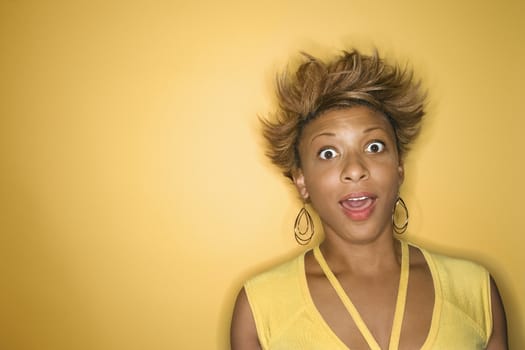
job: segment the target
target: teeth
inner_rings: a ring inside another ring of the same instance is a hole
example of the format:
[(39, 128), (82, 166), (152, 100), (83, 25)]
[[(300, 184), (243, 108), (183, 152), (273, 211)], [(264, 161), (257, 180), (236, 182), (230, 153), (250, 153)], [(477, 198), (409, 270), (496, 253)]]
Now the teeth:
[(368, 199), (368, 197), (364, 196), (360, 197), (358, 197), (346, 199), (349, 201), (359, 201)]

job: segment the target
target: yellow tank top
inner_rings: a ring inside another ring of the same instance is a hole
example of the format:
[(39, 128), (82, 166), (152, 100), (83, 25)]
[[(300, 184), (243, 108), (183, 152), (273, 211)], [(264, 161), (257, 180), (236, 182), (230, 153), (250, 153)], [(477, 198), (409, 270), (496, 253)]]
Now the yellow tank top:
[[(349, 350), (331, 329), (316, 308), (309, 292), (306, 279), (303, 253), (296, 258), (250, 279), (244, 285), (255, 321), (259, 340), (263, 349), (268, 350), (312, 349)], [(492, 319), (490, 299), (490, 278), (488, 272), (481, 266), (472, 262), (431, 253), (421, 248), (432, 275), (435, 292), (435, 300), (430, 330), (422, 349), (426, 350), (431, 349), (485, 349), (492, 331)], [(403, 275), (403, 264), (408, 271), (408, 260), (402, 259), (402, 271), (394, 321), (392, 332), (390, 349), (397, 349), (405, 301), (404, 298), (409, 274)], [(353, 306), (350, 300), (341, 295), (341, 288), (340, 297), (372, 349), (379, 349), (357, 312), (352, 310)], [(330, 281), (331, 273), (325, 264), (324, 259), (316, 247), (313, 252)], [(336, 280), (331, 282), (336, 290), (340, 287)], [(407, 249), (407, 244), (402, 242), (403, 249)]]

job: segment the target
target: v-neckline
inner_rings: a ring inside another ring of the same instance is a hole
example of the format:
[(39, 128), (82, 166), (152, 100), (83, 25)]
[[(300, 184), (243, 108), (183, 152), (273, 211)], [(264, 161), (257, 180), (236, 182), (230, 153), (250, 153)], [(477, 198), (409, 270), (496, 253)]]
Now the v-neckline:
[[(329, 267), (318, 245), (313, 250), (313, 254), (323, 271), (332, 286), (361, 333), (368, 345), (373, 350), (381, 350), (381, 348), (372, 334), (356, 308)], [(401, 270), (399, 282), (394, 315), (388, 349), (393, 350), (398, 348), (400, 339), (402, 325), (405, 309), (409, 275), (409, 249), (407, 243), (400, 240), (401, 246)]]

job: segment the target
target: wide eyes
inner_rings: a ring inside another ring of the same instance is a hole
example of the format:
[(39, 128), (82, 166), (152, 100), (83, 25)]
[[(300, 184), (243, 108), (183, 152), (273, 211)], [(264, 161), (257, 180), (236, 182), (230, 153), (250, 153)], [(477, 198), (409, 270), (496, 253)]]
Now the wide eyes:
[[(322, 149), (321, 149), (318, 154), (319, 158), (320, 158), (324, 160), (329, 160), (338, 157), (340, 154), (337, 150), (332, 147), (327, 147)], [(385, 144), (383, 142), (379, 141), (373, 141), (366, 145), (365, 150), (365, 152), (370, 153), (378, 153), (382, 152), (385, 148)]]
[(379, 141), (375, 141), (368, 144), (365, 150), (370, 153), (378, 153), (383, 151), (385, 147), (385, 145), (383, 142)]
[(318, 154), (320, 158), (325, 160), (332, 159), (339, 155), (339, 154), (335, 149), (331, 148), (324, 148)]

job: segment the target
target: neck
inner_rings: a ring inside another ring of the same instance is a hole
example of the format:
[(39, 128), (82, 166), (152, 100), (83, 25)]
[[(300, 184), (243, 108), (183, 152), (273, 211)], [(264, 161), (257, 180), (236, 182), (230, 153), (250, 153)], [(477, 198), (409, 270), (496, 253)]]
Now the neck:
[(342, 244), (326, 238), (320, 246), (323, 255), (333, 270), (347, 271), (351, 271), (355, 273), (372, 274), (382, 271), (387, 271), (393, 268), (398, 269), (401, 264), (401, 247), (400, 242), (391, 235), (385, 235), (371, 242), (346, 242)]

